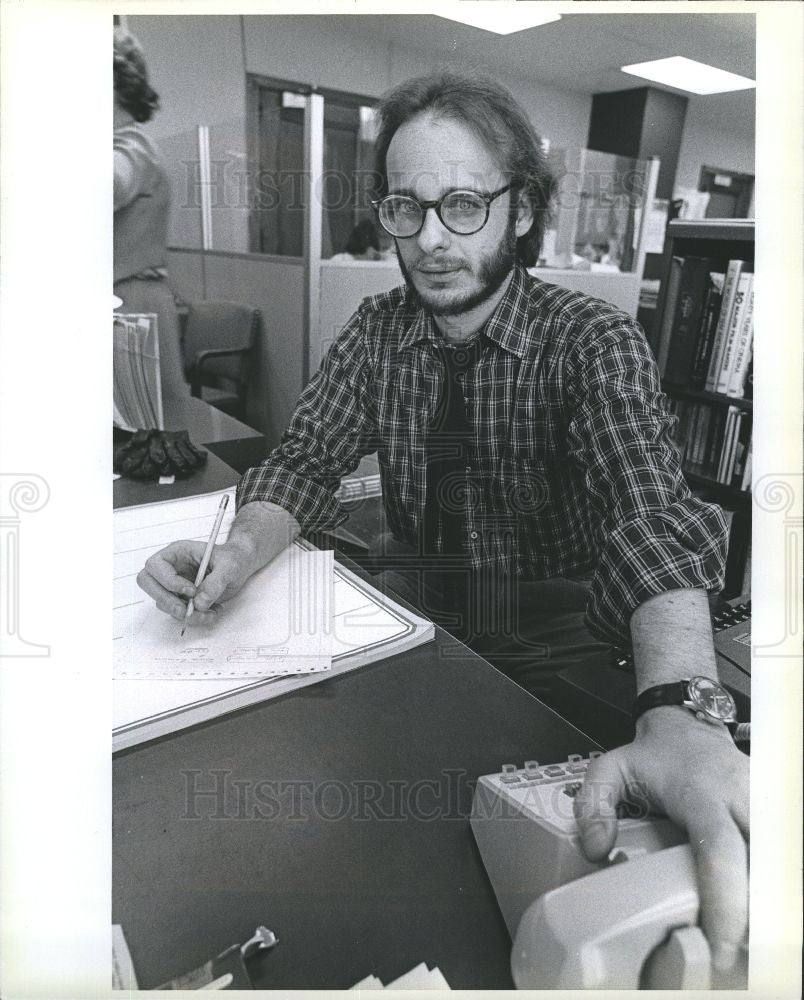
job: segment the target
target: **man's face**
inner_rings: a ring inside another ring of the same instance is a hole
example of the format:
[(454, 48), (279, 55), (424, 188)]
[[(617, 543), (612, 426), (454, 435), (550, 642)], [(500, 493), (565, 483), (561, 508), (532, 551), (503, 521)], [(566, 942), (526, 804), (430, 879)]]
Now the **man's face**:
[[(487, 224), (479, 231), (470, 235), (456, 235), (446, 228), (432, 209), (428, 210), (421, 231), (415, 236), (396, 239), (397, 255), (405, 278), (416, 291), (424, 305), (437, 315), (458, 315), (478, 306), (492, 295), (508, 276), (514, 264), (516, 239), (528, 231), (533, 217), (526, 207), (520, 209), (516, 219), (509, 222), (510, 192), (505, 192), (491, 203)], [(386, 159), (389, 193), (407, 194), (421, 201), (434, 201), (450, 190), (467, 189), (486, 194), (503, 187), (507, 182), (494, 156), (470, 130), (457, 122), (421, 114), (398, 129), (390, 143)]]

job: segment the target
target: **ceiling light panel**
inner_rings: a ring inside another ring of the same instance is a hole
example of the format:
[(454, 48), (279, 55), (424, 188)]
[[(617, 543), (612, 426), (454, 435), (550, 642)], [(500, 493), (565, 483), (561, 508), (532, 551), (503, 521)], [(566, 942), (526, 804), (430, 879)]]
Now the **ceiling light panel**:
[(438, 16), (502, 35), (506, 35), (559, 20), (562, 15), (546, 11), (537, 4), (502, 3), (497, 0), (473, 0), (475, 1), (441, 5), (437, 12)]
[(757, 87), (755, 81), (682, 56), (675, 56), (621, 67), (622, 71), (634, 76), (698, 95), (707, 95), (748, 89)]

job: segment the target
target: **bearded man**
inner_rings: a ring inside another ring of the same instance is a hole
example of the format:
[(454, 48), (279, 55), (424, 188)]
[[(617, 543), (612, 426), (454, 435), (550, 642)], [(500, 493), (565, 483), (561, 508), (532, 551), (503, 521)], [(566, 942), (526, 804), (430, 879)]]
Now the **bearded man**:
[(381, 584), (401, 594), (536, 694), (548, 694), (552, 677), (569, 663), (604, 656), (610, 644), (632, 644), (640, 708), (635, 741), (594, 761), (576, 805), (584, 850), (593, 858), (605, 857), (616, 836), (616, 806), (632, 785), (687, 831), (697, 859), (703, 923), (718, 970), (732, 967), (747, 925), (748, 759), (735, 748), (725, 725), (690, 711), (677, 694), (689, 680), (718, 689), (707, 593), (722, 587), (726, 533), (721, 510), (691, 496), (669, 435), (673, 423), (644, 334), (632, 318), (607, 303), (537, 280), (525, 270), (538, 259), (553, 187), (537, 134), (512, 96), (492, 81), (442, 74), (407, 81), (388, 93), (378, 106), (378, 221), (394, 239), (406, 285), (363, 301), (302, 394), (282, 442), (263, 464), (246, 472), (238, 488), (238, 514), (226, 544), (216, 547), (209, 574), (196, 593), (192, 583), (204, 544), (178, 541), (150, 559), (138, 579), (161, 609), (183, 620), (187, 600), (194, 595), (196, 622), (213, 621), (216, 601), (228, 598), (299, 533), (331, 527), (346, 518), (334, 496), (339, 480), (367, 453), (378, 451), (388, 530), (373, 547)]

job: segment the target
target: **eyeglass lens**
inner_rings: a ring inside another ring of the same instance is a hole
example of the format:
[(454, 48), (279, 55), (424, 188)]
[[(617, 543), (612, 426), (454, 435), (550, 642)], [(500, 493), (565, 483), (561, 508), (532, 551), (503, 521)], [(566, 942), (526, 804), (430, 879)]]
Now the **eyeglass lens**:
[[(483, 227), (487, 216), (487, 204), (483, 198), (471, 191), (455, 191), (447, 194), (440, 204), (439, 216), (448, 229), (458, 234), (470, 234)], [(380, 221), (393, 236), (404, 237), (416, 234), (423, 224), (424, 210), (416, 200), (407, 196), (391, 195), (382, 201), (379, 208)]]

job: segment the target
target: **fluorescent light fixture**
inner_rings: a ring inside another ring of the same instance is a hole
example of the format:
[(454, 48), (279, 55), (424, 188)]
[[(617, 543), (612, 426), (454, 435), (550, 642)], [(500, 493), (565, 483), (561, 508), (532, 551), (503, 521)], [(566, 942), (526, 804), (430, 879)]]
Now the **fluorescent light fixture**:
[(561, 14), (549, 12), (539, 3), (503, 2), (496, 0), (464, 0), (464, 2), (440, 5), (437, 9), (438, 16), (502, 35), (509, 34), (555, 21), (560, 19)]
[(755, 81), (682, 56), (674, 56), (666, 58), (621, 67), (623, 72), (651, 81), (663, 84), (698, 95), (705, 95), (749, 89), (757, 87)]

